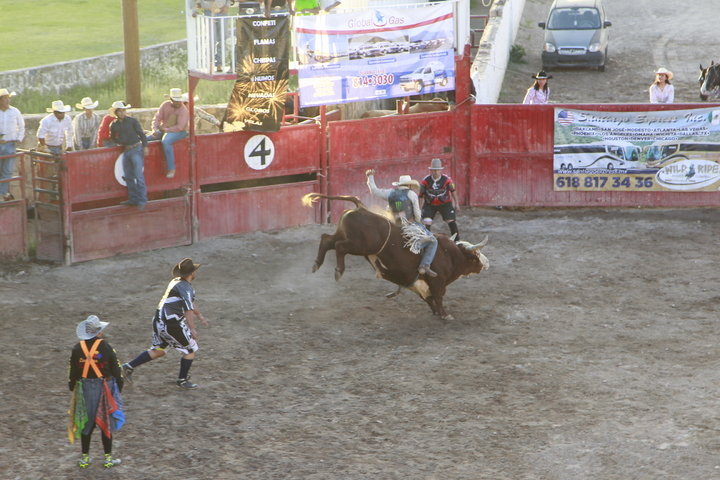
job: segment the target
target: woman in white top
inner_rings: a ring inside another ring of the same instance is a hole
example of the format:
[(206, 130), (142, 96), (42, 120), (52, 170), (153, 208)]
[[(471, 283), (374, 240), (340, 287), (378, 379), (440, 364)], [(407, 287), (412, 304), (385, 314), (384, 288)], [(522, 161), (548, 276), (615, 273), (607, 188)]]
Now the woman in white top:
[(670, 83), (670, 81), (673, 77), (673, 73), (665, 68), (660, 68), (655, 72), (656, 78), (655, 82), (650, 86), (649, 91), (650, 103), (674, 103), (674, 88)]
[(547, 80), (552, 78), (552, 76), (548, 76), (544, 70), (541, 70), (538, 74), (531, 77), (537, 81), (528, 89), (522, 104), (547, 104), (548, 102), (550, 91)]

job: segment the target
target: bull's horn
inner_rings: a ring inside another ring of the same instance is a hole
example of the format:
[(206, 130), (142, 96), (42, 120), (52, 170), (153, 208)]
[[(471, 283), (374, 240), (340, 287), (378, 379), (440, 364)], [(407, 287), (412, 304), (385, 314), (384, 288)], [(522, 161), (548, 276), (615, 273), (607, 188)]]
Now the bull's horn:
[(472, 251), (474, 250), (478, 250), (485, 246), (488, 240), (488, 236), (486, 235), (485, 239), (480, 243), (472, 246), (468, 249)]
[(455, 241), (456, 236), (457, 238), (457, 233), (455, 233), (449, 238), (453, 241)]

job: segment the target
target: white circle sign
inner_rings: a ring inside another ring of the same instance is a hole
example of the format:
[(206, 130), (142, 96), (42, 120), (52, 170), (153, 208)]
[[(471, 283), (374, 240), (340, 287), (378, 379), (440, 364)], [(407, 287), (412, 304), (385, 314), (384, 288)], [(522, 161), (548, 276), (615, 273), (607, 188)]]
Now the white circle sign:
[(244, 158), (247, 165), (254, 170), (262, 170), (268, 167), (273, 161), (275, 152), (274, 149), (274, 145), (271, 139), (264, 135), (255, 135), (248, 140), (244, 148)]
[[(124, 174), (123, 159), (124, 153), (121, 153), (116, 160), (114, 167), (114, 174), (117, 182), (123, 186), (127, 186), (126, 182), (124, 178)], [(143, 166), (143, 173), (144, 171), (144, 164)]]

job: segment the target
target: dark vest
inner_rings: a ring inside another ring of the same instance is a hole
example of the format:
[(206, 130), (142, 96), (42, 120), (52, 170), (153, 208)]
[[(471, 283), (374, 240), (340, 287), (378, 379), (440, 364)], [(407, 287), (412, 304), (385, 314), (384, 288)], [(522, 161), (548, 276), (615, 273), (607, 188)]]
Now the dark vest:
[(390, 209), (394, 214), (404, 213), (406, 218), (411, 222), (415, 221), (412, 201), (408, 198), (409, 189), (395, 189), (388, 195), (388, 201)]

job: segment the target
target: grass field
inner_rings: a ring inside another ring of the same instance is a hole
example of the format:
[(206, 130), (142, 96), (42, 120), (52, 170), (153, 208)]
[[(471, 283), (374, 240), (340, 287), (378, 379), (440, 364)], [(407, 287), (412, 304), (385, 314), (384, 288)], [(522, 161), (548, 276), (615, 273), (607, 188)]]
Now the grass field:
[[(24, 0), (0, 0), (0, 18), (4, 19), (0, 34), (0, 71), (22, 69), (123, 51), (122, 0), (102, 0), (98, 1), (80, 0), (42, 0), (30, 3)], [(140, 47), (184, 39), (186, 35), (184, 14), (185, 0), (138, 0)], [(100, 102), (98, 109), (107, 109), (115, 101), (125, 98), (124, 75), (92, 88), (75, 87), (61, 95), (30, 92), (14, 97), (11, 103), (25, 113), (44, 113), (53, 100), (62, 100), (73, 107), (86, 95)], [(164, 63), (142, 72), (142, 103), (145, 108), (157, 106), (165, 100), (164, 94), (174, 87), (187, 91), (187, 59), (183, 57), (169, 58)], [(203, 104), (227, 103), (233, 88), (233, 81), (214, 82), (200, 81), (196, 91)], [(13, 85), (0, 85), (13, 91)]]
[[(122, 0), (41, 0), (30, 2), (23, 0), (0, 0), (0, 17), (2, 21), (0, 32), (0, 71), (15, 70), (123, 51)], [(186, 0), (138, 0), (139, 34), (141, 47), (182, 39), (186, 37), (184, 12)]]

